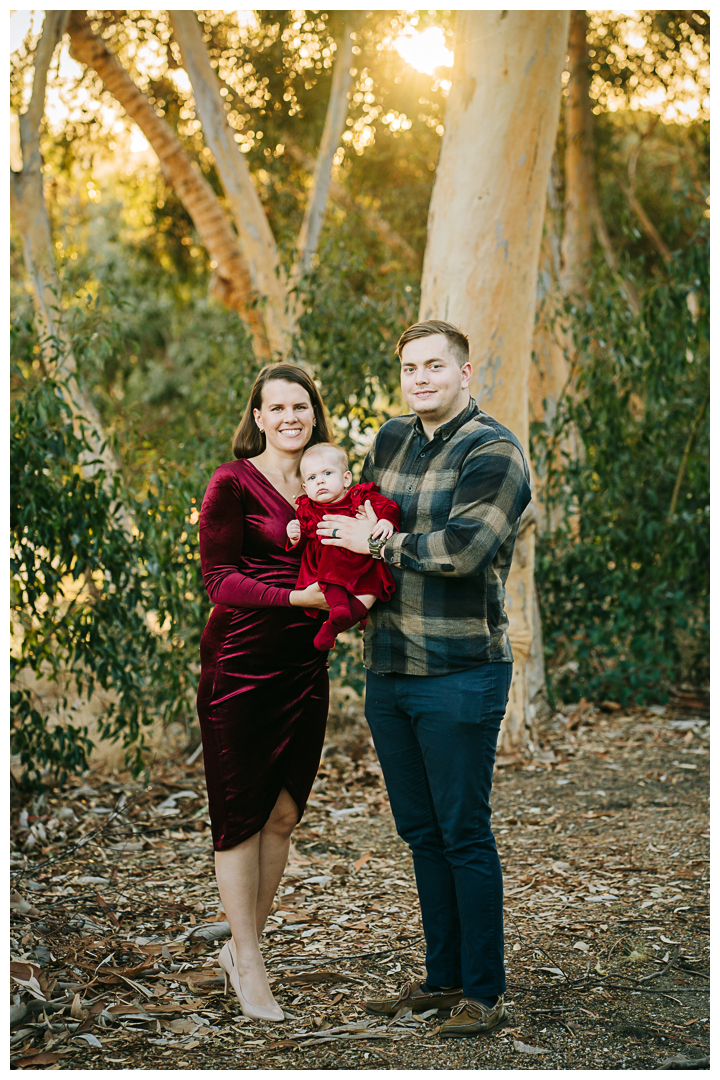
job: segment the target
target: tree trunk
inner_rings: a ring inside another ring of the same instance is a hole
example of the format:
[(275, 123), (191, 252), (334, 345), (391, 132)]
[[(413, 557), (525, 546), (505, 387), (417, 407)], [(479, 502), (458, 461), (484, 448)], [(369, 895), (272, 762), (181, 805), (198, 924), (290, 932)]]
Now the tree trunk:
[[(119, 463), (104, 434), (101, 419), (94, 405), (78, 384), (76, 377), (76, 362), (62, 322), (61, 297), (49, 219), (44, 198), (39, 128), (43, 117), (48, 70), (56, 47), (63, 34), (68, 11), (48, 10), (45, 14), (42, 33), (35, 58), (31, 99), (27, 110), (18, 117), (22, 170), (10, 173), (11, 212), (22, 241), (24, 260), (31, 288), (43, 356), (47, 371), (59, 380), (63, 395), (77, 422), (85, 421), (84, 427), (90, 448), (83, 464), (84, 475), (92, 476), (103, 466), (108, 482), (119, 467)], [(130, 528), (130, 519), (126, 512), (118, 508), (124, 524)]]
[(265, 326), (272, 354), (283, 359), (288, 355), (292, 337), (291, 319), (287, 310), (287, 286), (278, 255), (275, 239), (246, 162), (234, 139), (234, 132), (228, 121), (217, 74), (211, 66), (196, 13), (189, 10), (172, 10), (169, 15), (174, 37), (180, 48), (185, 69), (190, 79), (205, 141), (213, 155), (221, 182), (231, 210), (242, 250), (254, 288), (262, 296)]
[(351, 84), (352, 50), (352, 27), (346, 23), (342, 39), (338, 44), (334, 60), (332, 83), (324, 127), (316, 160), (308, 202), (299, 234), (297, 256), (293, 277), (296, 282), (309, 271), (316, 251), (325, 214), (331, 180), (334, 156), (340, 144), (348, 109), (348, 93)]
[(588, 14), (584, 11), (570, 11), (570, 30), (568, 43), (569, 71), (568, 93), (565, 112), (566, 144), (564, 165), (565, 171), (565, 220), (562, 248), (562, 287), (566, 295), (576, 294), (582, 296), (586, 293), (586, 268), (592, 253), (593, 231), (601, 247), (607, 264), (633, 313), (637, 315), (640, 309), (639, 297), (632, 283), (621, 276), (618, 260), (602, 214), (597, 188), (592, 130), (593, 118), (589, 88), (588, 54), (586, 41), (588, 25)]
[(213, 287), (216, 296), (229, 307), (238, 312), (247, 324), (253, 339), (256, 355), (264, 361), (271, 359), (271, 352), (264, 320), (246, 263), (237, 238), (214, 191), (197, 166), (185, 152), (170, 126), (157, 115), (147, 97), (138, 88), (116, 58), (93, 32), (82, 11), (71, 11), (68, 23), (73, 58), (96, 71), (108, 91), (114, 96), (140, 128), (157, 155), (165, 182), (175, 190), (191, 217), (204, 244), (216, 265)]
[[(474, 371), (472, 390), (479, 403), (515, 433), (527, 451), (529, 438), (528, 383), (535, 312), (538, 263), (549, 172), (557, 128), (568, 28), (567, 11), (475, 11), (458, 12), (454, 77), (446, 113), (443, 141), (430, 208), (427, 245), (423, 269), (420, 319), (441, 318), (459, 324), (470, 337)], [(510, 753), (526, 743), (530, 716), (526, 672), (533, 639), (533, 578), (535, 510), (521, 526), (514, 565), (508, 580), (507, 606), (516, 667), (500, 747)]]
[(561, 282), (565, 295), (586, 295), (587, 269), (593, 251), (593, 217), (597, 196), (596, 192), (592, 130), (592, 116), (589, 94), (589, 75), (587, 45), (588, 17), (585, 11), (574, 10), (570, 12), (568, 51), (569, 78), (565, 106), (565, 220), (562, 244), (562, 265)]

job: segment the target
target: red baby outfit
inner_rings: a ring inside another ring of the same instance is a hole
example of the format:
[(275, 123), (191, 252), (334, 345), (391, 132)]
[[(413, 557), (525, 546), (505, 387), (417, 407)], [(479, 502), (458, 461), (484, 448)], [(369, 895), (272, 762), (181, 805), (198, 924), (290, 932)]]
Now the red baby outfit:
[(342, 547), (322, 544), (316, 533), (316, 527), (325, 515), (333, 514), (354, 517), (358, 509), (369, 499), (378, 518), (389, 520), (398, 530), (400, 522), (400, 509), (396, 502), (382, 496), (374, 483), (363, 483), (351, 487), (342, 499), (333, 503), (314, 503), (304, 494), (298, 499), (296, 515), (301, 527), (302, 538), (305, 542), (297, 584), (299, 590), (317, 581), (324, 592), (327, 585), (340, 585), (356, 596), (364, 594), (373, 595), (382, 600), (388, 600), (395, 588), (390, 569), (386, 563), (367, 554), (354, 553)]

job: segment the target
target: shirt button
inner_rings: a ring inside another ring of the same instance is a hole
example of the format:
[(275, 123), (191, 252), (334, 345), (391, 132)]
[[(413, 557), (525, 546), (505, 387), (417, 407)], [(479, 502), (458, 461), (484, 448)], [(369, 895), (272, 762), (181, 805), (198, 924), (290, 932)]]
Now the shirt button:
[(408, 485), (407, 489), (408, 491), (412, 491), (413, 487), (413, 485)]

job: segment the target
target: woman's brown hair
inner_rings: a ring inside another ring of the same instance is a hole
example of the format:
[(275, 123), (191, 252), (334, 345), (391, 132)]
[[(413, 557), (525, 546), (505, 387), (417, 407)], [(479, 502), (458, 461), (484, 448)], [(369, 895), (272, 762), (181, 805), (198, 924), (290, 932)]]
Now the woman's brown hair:
[(255, 457), (264, 451), (266, 444), (265, 434), (258, 428), (252, 410), (261, 408), (263, 389), (269, 381), (286, 381), (295, 383), (302, 387), (309, 395), (315, 418), (315, 426), (308, 447), (318, 442), (331, 443), (332, 438), (325, 409), (317, 387), (306, 370), (294, 364), (281, 362), (264, 366), (256, 377), (244, 414), (233, 437), (232, 448), (234, 456), (239, 459)]

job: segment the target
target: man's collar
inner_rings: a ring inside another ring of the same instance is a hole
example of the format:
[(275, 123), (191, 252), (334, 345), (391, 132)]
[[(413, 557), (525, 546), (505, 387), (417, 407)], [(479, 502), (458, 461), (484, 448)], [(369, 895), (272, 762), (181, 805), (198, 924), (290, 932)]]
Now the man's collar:
[[(450, 420), (436, 429), (432, 438), (447, 440), (466, 422), (474, 415), (479, 412), (479, 410), (474, 398), (470, 397), (467, 407)], [(414, 431), (419, 434), (424, 434), (424, 430), (421, 419), (417, 414), (413, 424)]]

